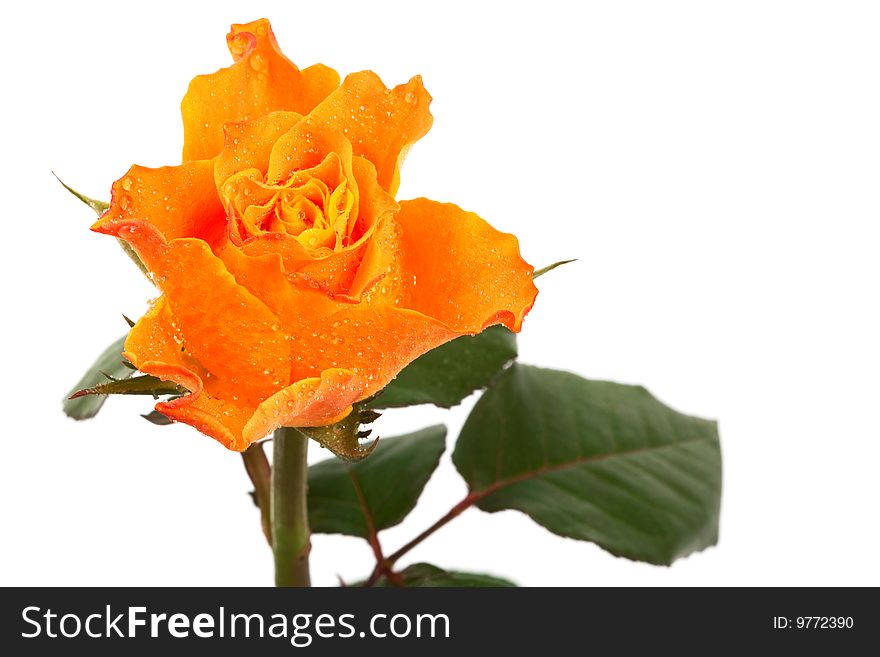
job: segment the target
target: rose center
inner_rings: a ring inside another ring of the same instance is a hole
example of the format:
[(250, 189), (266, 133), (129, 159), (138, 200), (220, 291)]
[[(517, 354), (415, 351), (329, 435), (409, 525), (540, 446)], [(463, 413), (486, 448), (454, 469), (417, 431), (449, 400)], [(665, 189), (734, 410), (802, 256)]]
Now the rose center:
[(310, 251), (339, 250), (357, 240), (357, 195), (351, 188), (346, 178), (331, 167), (329, 171), (295, 171), (284, 183), (272, 184), (264, 180), (263, 172), (256, 169), (245, 170), (232, 176), (222, 185), (221, 192), (227, 212), (231, 235), (241, 241), (263, 235), (292, 236)]

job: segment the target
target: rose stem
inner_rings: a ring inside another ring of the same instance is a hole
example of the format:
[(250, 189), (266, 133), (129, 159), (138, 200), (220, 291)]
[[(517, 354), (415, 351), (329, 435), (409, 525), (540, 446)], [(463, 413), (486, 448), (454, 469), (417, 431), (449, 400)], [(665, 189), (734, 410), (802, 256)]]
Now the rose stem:
[(310, 587), (309, 563), (310, 539), (307, 511), (307, 458), (308, 438), (295, 428), (283, 427), (274, 432), (273, 451), (271, 510), (271, 518), (275, 567), (275, 582), (277, 587)]
[(263, 532), (270, 547), (272, 546), (272, 529), (270, 513), (271, 485), (271, 469), (263, 447), (262, 443), (255, 443), (242, 453), (245, 468), (254, 488), (254, 494), (256, 503), (260, 510)]

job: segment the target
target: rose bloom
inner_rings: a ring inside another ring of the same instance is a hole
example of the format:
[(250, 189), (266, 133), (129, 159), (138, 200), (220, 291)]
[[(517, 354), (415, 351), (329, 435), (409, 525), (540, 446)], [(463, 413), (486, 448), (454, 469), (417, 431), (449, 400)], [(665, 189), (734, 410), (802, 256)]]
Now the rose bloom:
[(389, 90), (372, 71), (354, 73), (341, 82), (334, 71), (319, 64), (300, 71), (280, 51), (267, 20), (233, 26), (226, 40), (236, 63), (213, 74), (195, 77), (182, 103), (184, 130), (183, 164), (158, 168), (133, 167), (113, 185), (111, 206), (92, 229), (121, 238), (132, 246), (163, 293), (130, 332), (123, 353), (140, 371), (180, 384), (191, 394), (155, 404), (157, 412), (191, 425), (237, 452), (281, 426), (323, 426), (343, 419), (357, 402), (377, 393), (416, 357), (462, 334), (475, 334), (496, 323), (518, 332), (536, 297), (532, 267), (522, 260), (515, 236), (496, 231), (481, 218), (454, 205), (423, 199), (395, 201), (400, 164), (407, 149), (431, 128), (430, 98), (419, 77)]

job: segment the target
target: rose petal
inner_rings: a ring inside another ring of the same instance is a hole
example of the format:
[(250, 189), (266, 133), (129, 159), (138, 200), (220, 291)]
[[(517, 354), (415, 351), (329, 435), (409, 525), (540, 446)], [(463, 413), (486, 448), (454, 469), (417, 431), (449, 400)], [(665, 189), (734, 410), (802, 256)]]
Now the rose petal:
[(280, 329), (278, 317), (260, 300), (236, 282), (223, 263), (211, 250), (208, 244), (198, 239), (182, 238), (166, 242), (156, 228), (143, 221), (114, 225), (116, 236), (129, 242), (153, 275), (172, 310), (176, 327), (188, 353), (202, 364), (224, 389), (221, 397), (230, 399), (234, 396), (259, 402), (289, 383), (289, 350), (284, 333)]
[[(171, 418), (191, 425), (232, 449), (240, 451), (280, 426), (320, 426), (334, 423), (347, 415), (352, 404), (379, 391), (407, 364), (426, 351), (455, 337), (455, 333), (435, 320), (415, 312), (390, 306), (369, 307), (335, 302), (312, 290), (288, 286), (283, 293), (269, 284), (269, 295), (276, 303), (284, 298), (289, 306), (284, 314), (291, 324), (284, 327), (293, 337), (291, 359), (293, 382), (261, 401), (243, 395), (240, 387), (229, 385), (227, 379), (209, 372), (195, 356), (181, 324), (181, 315), (174, 312), (166, 297), (162, 297), (135, 326), (126, 343), (126, 355), (140, 370), (186, 386), (193, 393), (182, 398), (157, 404), (156, 409)], [(267, 266), (259, 273), (271, 274), (271, 267)], [(253, 261), (267, 265), (268, 258)], [(281, 271), (276, 259), (275, 271)]]
[(423, 353), (455, 337), (459, 334), (435, 319), (382, 301), (371, 306), (366, 303), (355, 303), (349, 297), (329, 297), (324, 290), (303, 279), (285, 274), (279, 256), (249, 257), (231, 243), (220, 253), (239, 284), (253, 291), (279, 318), (284, 331), (289, 335), (291, 381), (317, 377), (325, 370), (336, 368), (351, 370), (366, 380), (364, 397), (382, 388), (406, 365)]
[[(383, 388), (408, 364), (424, 353), (458, 336), (458, 334), (434, 319), (410, 310), (389, 305), (367, 306), (363, 304), (337, 304), (338, 309), (333, 315), (302, 320), (301, 327), (294, 333), (298, 338), (291, 343), (292, 378), (314, 376), (313, 372), (338, 367), (350, 370), (356, 374), (362, 386), (362, 395), (353, 401), (370, 396)], [(302, 291), (304, 312), (308, 309), (308, 291)]]
[(136, 221), (150, 224), (168, 241), (181, 237), (196, 237), (214, 245), (224, 237), (226, 224), (225, 212), (220, 202), (214, 182), (212, 161), (191, 161), (179, 166), (150, 168), (133, 165), (126, 174), (113, 184), (111, 205), (107, 212), (92, 226), (92, 230), (107, 234), (116, 234), (117, 227)]
[(351, 228), (352, 235), (356, 240), (382, 218), (389, 214), (397, 211), (399, 207), (394, 198), (379, 185), (376, 168), (369, 160), (359, 156), (353, 156), (351, 166), (359, 195), (359, 210), (356, 219), (356, 225)]
[(227, 122), (224, 127), (224, 137), (223, 148), (215, 158), (214, 173), (216, 186), (219, 190), (225, 181), (234, 174), (249, 169), (256, 169), (262, 172), (264, 179), (268, 169), (269, 156), (275, 143), (281, 135), (288, 131), (302, 119), (302, 115), (295, 112), (278, 111), (247, 121)]
[(243, 429), (244, 440), (255, 440), (282, 426), (323, 426), (340, 421), (351, 412), (353, 404), (363, 397), (363, 383), (352, 371), (334, 368), (321, 372), (320, 376), (303, 379), (283, 389), (268, 399), (261, 403)]
[(160, 297), (132, 329), (125, 343), (125, 356), (142, 372), (175, 382), (187, 388), (191, 393), (179, 399), (157, 402), (156, 410), (172, 419), (185, 423), (214, 438), (229, 449), (243, 450), (247, 447), (242, 438), (243, 428), (252, 415), (253, 409), (231, 398), (227, 400), (215, 397), (205, 385), (211, 386), (212, 380), (202, 366), (189, 355), (173, 337), (178, 334), (166, 297)]
[[(393, 303), (397, 300), (400, 292), (400, 283), (399, 268), (395, 265), (400, 256), (400, 232), (395, 218), (390, 214), (379, 220), (374, 233), (366, 243), (362, 251), (362, 256), (354, 277), (347, 290), (348, 296), (354, 299), (360, 299), (366, 294), (372, 295), (368, 301), (374, 302), (381, 297)], [(381, 285), (378, 290), (372, 289), (377, 285)], [(382, 284), (385, 288), (383, 293)]]
[(339, 128), (331, 125), (323, 125), (307, 117), (293, 126), (276, 140), (271, 152), (266, 178), (269, 184), (278, 184), (287, 181), (295, 172), (319, 166), (331, 154), (336, 154), (344, 175), (348, 178), (353, 176), (351, 171), (352, 145)]
[(124, 346), (125, 357), (141, 371), (168, 380), (173, 381), (193, 392), (201, 390), (206, 373), (203, 367), (186, 352), (179, 340), (179, 330), (175, 327), (173, 317), (167, 300), (164, 296), (157, 299), (130, 331)]
[(379, 77), (370, 70), (348, 75), (340, 86), (328, 96), (307, 116), (315, 122), (339, 127), (352, 143), (354, 154), (365, 157), (376, 166), (380, 186), (394, 196), (399, 185), (399, 169), (407, 149), (429, 131), (433, 120), (428, 107), (432, 98), (423, 87), (421, 77), (417, 75), (407, 83), (391, 89), (386, 88)]
[(198, 76), (193, 79), (181, 104), (184, 127), (183, 160), (208, 159), (218, 154), (223, 147), (223, 124), (229, 121), (238, 121), (251, 116), (261, 116), (275, 110), (285, 110), (307, 114), (339, 84), (339, 76), (334, 70), (319, 64), (300, 70), (281, 53), (268, 20), (263, 19), (247, 24), (233, 26), (227, 37), (227, 43), (235, 61), (233, 65), (211, 74)]
[(437, 319), (459, 332), (473, 334), (492, 324), (501, 323), (514, 332), (519, 332), (524, 317), (533, 305), (537, 292), (532, 279), (534, 269), (521, 258), (518, 242), (515, 236), (497, 231), (477, 215), (463, 210), (456, 205), (420, 198), (400, 203), (400, 211), (396, 218), (402, 229), (402, 257), (400, 263), (404, 288), (403, 305)]

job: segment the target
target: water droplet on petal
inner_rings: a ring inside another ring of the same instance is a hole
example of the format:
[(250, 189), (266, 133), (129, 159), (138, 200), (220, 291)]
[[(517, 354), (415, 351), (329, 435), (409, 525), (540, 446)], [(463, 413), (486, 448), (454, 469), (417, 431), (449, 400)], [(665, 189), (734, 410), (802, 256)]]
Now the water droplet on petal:
[(123, 189), (127, 191), (131, 190), (133, 184), (131, 178), (126, 177), (122, 181), (121, 185)]
[(267, 66), (265, 58), (259, 54), (254, 54), (250, 59), (250, 64), (252, 68), (256, 71), (261, 71), (265, 70)]
[(417, 102), (417, 98), (415, 94), (409, 91), (405, 93), (404, 99), (405, 101), (410, 104), (414, 104)]

